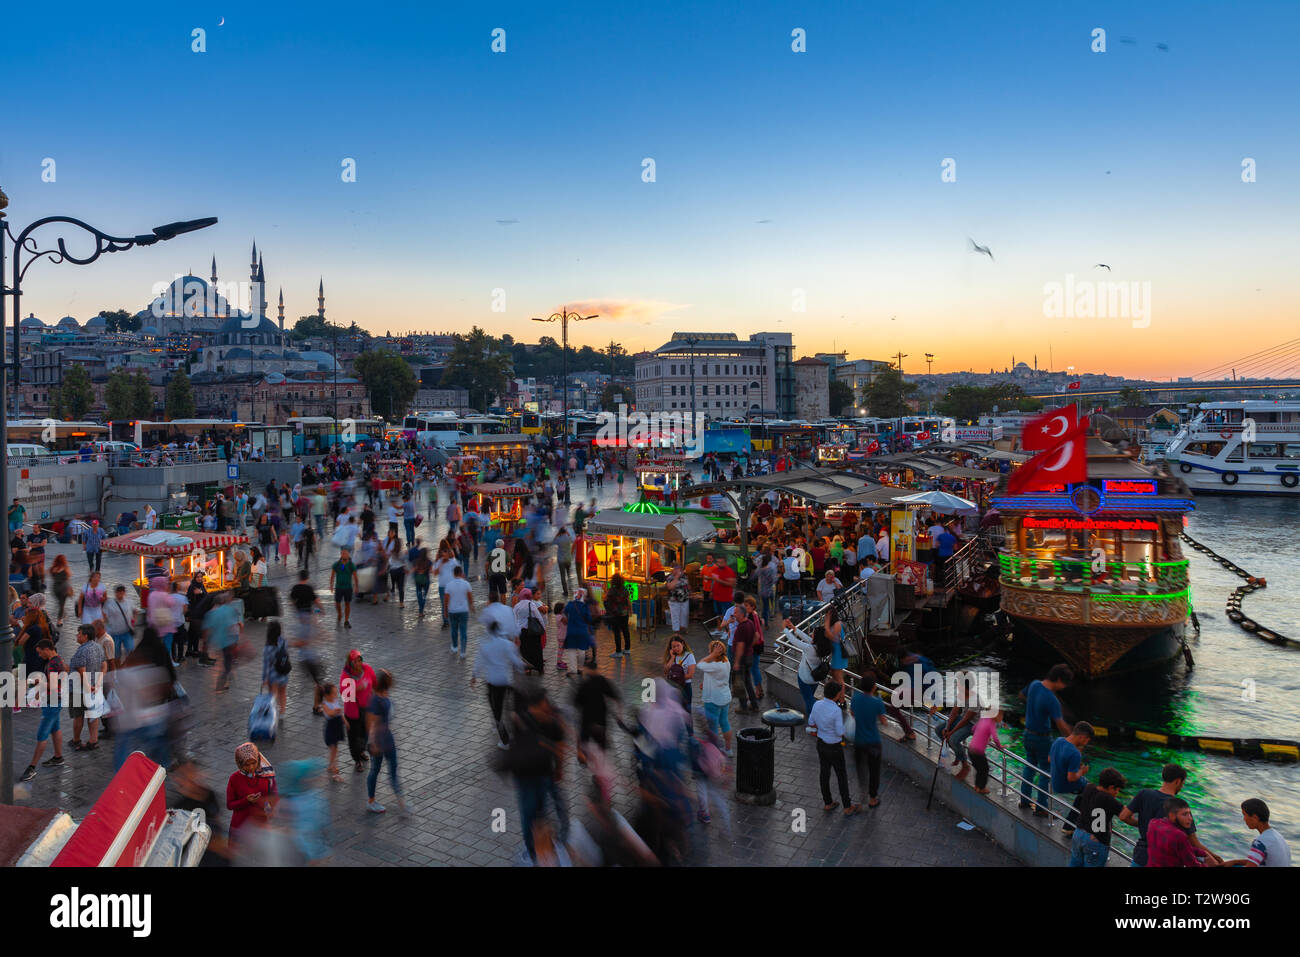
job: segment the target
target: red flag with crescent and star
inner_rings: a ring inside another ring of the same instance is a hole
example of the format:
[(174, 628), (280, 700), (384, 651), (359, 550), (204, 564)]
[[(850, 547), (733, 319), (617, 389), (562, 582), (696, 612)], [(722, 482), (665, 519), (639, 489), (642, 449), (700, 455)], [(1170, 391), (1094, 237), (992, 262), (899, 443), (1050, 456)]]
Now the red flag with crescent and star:
[(1026, 451), (1034, 451), (1045, 450), (1058, 443), (1067, 432), (1077, 427), (1078, 419), (1076, 406), (1072, 404), (1051, 410), (1028, 421), (1022, 429), (1022, 448)]
[(1086, 416), (1054, 440), (1053, 444), (1025, 463), (1008, 478), (1007, 491), (1011, 494), (1045, 490), (1063, 484), (1083, 482), (1087, 480), (1087, 431), (1089, 420)]

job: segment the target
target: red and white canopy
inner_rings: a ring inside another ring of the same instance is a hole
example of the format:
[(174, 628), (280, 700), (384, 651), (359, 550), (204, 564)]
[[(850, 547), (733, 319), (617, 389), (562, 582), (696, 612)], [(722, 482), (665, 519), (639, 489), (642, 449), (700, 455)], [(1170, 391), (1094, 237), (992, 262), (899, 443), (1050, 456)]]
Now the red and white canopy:
[(185, 530), (156, 529), (135, 531), (105, 540), (101, 547), (106, 550), (162, 557), (188, 555), (197, 550), (210, 550), (249, 543), (248, 535)]
[(641, 463), (636, 466), (635, 471), (638, 474), (663, 474), (667, 475), (688, 473), (690, 470), (684, 466), (673, 464)]
[(492, 497), (527, 497), (533, 494), (529, 488), (521, 485), (506, 483), (483, 483), (470, 486), (469, 491), (475, 494), (480, 494)]

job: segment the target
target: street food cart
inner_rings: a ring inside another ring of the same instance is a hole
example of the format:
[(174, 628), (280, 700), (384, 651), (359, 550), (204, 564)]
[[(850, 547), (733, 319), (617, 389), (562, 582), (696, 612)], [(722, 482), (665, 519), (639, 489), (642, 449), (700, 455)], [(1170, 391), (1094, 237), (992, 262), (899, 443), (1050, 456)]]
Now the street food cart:
[(585, 526), (583, 538), (584, 579), (589, 582), (605, 583), (617, 572), (627, 581), (630, 595), (636, 601), (643, 586), (653, 586), (648, 591), (657, 590), (674, 562), (684, 561), (686, 546), (716, 538), (717, 529), (705, 516), (695, 512), (675, 513), (627, 512), (617, 508), (599, 511)]
[(102, 545), (103, 550), (139, 555), (139, 574), (134, 584), (143, 605), (148, 596), (148, 580), (145, 573), (147, 561), (160, 557), (166, 559), (169, 579), (187, 586), (195, 571), (203, 571), (205, 587), (209, 593), (236, 588), (234, 560), (231, 553), (234, 548), (249, 544), (247, 535), (176, 529), (134, 531), (105, 540)]
[(521, 485), (508, 483), (481, 483), (470, 486), (469, 491), (475, 498), (475, 503), (480, 516), (487, 518), (489, 527), (497, 530), (509, 537), (523, 520), (523, 503), (533, 494), (528, 488)]
[(680, 488), (682, 476), (689, 473), (689, 469), (680, 464), (664, 462), (642, 462), (635, 467), (640, 495), (647, 500), (661, 502), (675, 498)]
[(399, 459), (381, 459), (378, 463), (376, 474), (373, 480), (373, 486), (378, 492), (389, 493), (395, 490), (400, 490), (404, 482), (408, 479), (409, 465), (406, 461)]

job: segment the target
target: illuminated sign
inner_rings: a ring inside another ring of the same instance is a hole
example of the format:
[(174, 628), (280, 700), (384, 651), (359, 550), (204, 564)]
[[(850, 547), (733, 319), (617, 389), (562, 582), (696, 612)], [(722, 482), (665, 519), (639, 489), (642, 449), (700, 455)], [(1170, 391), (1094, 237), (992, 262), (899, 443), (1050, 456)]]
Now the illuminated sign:
[(1103, 480), (1103, 491), (1108, 494), (1157, 494), (1158, 489), (1156, 480)]
[(1113, 530), (1158, 531), (1158, 523), (1144, 519), (1100, 519), (1041, 518), (1027, 517), (1023, 521), (1024, 528), (1058, 530)]

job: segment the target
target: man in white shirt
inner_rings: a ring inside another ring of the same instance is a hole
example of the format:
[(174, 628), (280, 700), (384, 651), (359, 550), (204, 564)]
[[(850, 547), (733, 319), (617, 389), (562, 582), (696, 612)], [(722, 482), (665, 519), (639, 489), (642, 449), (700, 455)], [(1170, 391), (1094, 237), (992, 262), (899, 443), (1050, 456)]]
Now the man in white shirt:
[(744, 614), (743, 595), (736, 593), (732, 606), (723, 614), (720, 627), (727, 632), (727, 644), (729, 656), (734, 639), (736, 628)]
[(837, 779), (845, 816), (851, 816), (861, 811), (861, 805), (852, 803), (848, 787), (845, 757), (843, 715), (835, 699), (843, 688), (833, 680), (827, 682), (824, 688), (824, 697), (813, 705), (808, 721), (809, 726), (816, 731), (820, 770), (819, 779), (826, 813), (834, 810), (841, 805), (833, 801), (830, 785), (830, 771), (834, 769)]
[(783, 572), (782, 577), (786, 594), (798, 594), (800, 590), (801, 572), (799, 561), (794, 555), (792, 549), (787, 548), (782, 562), (783, 566)]
[(461, 660), (465, 660), (467, 652), (468, 631), (467, 631), (469, 615), (473, 610), (472, 585), (464, 578), (464, 570), (457, 561), (453, 568), (453, 577), (445, 587), (441, 583), (441, 571), (440, 575), (440, 591), (445, 596), (447, 616), (450, 620), (451, 632), (451, 643), (450, 650), (453, 655), (459, 653)]
[(120, 662), (134, 647), (133, 623), (136, 606), (133, 600), (127, 597), (126, 586), (119, 585), (115, 588), (113, 596), (107, 599), (102, 606), (102, 612), (107, 631), (113, 638), (116, 651), (115, 659)]
[(460, 563), (448, 551), (444, 550), (434, 563), (433, 568), (438, 584), (443, 613), (443, 628), (449, 628), (448, 609), (448, 589), (455, 576), (455, 571), (460, 567)]

